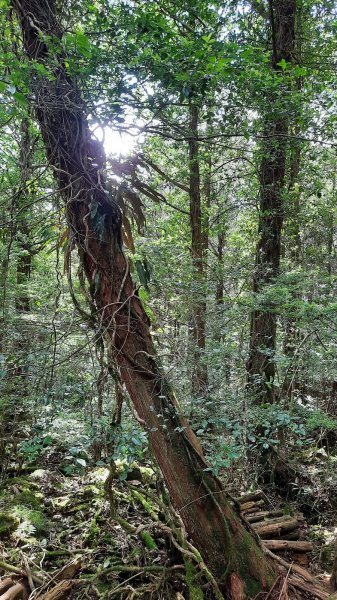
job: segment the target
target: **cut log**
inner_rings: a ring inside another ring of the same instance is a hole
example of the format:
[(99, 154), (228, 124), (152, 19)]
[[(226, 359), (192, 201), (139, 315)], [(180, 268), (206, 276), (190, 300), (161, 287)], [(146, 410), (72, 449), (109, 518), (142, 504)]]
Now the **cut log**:
[(283, 539), (281, 540), (263, 540), (262, 542), (265, 547), (274, 552), (277, 551), (286, 551), (286, 550), (298, 552), (310, 552), (313, 550), (313, 546), (311, 542), (303, 541), (288, 541)]
[(265, 498), (265, 495), (262, 490), (256, 490), (256, 491), (249, 493), (248, 493), (237, 498), (234, 500), (240, 504), (243, 504), (248, 502), (260, 500)]
[(285, 521), (281, 521), (272, 523), (267, 522), (257, 523), (252, 525), (257, 534), (262, 538), (269, 538), (275, 536), (280, 536), (283, 532), (287, 532), (292, 531), (298, 529), (299, 525), (297, 519), (293, 518), (289, 518)]
[(246, 502), (240, 505), (240, 509), (242, 513), (245, 513), (249, 511), (251, 512), (255, 512), (256, 511), (258, 507), (262, 506), (266, 503), (265, 502), (263, 499), (255, 501), (247, 502)]
[(284, 515), (282, 512), (282, 516), (280, 516), (273, 518), (267, 520), (262, 523), (256, 523), (255, 526), (256, 527), (262, 526), (262, 524), (269, 525), (286, 523), (291, 520), (295, 520), (299, 528), (300, 524), (297, 518), (289, 515)]
[(274, 511), (262, 511), (257, 513), (249, 514), (246, 518), (248, 522), (253, 523), (262, 521), (268, 518), (271, 518), (282, 517), (284, 514), (282, 510), (276, 510)]

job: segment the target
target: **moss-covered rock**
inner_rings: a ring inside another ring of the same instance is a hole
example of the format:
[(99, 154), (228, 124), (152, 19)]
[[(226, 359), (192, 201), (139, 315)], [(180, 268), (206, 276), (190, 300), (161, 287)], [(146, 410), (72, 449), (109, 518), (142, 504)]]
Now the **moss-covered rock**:
[(0, 512), (0, 538), (4, 538), (9, 536), (18, 527), (20, 522), (18, 518), (10, 514), (4, 512)]
[(35, 509), (39, 509), (43, 500), (43, 496), (40, 492), (36, 491), (33, 492), (32, 490), (26, 488), (16, 494), (14, 498), (14, 502), (13, 502), (15, 506), (23, 506)]
[(77, 499), (81, 497), (81, 501), (88, 500), (90, 500), (98, 496), (102, 496), (102, 490), (100, 490), (98, 486), (91, 484), (83, 486), (76, 494)]
[(15, 506), (13, 510), (13, 515), (19, 520), (20, 524), (16, 531), (15, 536), (21, 538), (25, 538), (33, 534), (37, 536), (45, 535), (48, 525), (48, 520), (46, 516), (42, 510), (38, 510), (29, 508), (25, 506)]

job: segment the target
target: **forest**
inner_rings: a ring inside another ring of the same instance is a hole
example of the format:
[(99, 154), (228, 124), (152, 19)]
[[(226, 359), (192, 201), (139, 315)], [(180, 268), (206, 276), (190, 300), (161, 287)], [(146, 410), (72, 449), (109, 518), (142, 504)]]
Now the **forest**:
[(329, 0), (0, 0), (0, 600), (337, 600), (337, 5)]

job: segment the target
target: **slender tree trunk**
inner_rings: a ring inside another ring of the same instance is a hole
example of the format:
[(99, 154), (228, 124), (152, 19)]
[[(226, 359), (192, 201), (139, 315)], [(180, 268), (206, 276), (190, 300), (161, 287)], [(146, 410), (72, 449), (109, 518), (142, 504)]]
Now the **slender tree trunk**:
[(33, 254), (31, 240), (31, 232), (27, 220), (27, 210), (24, 206), (27, 199), (27, 183), (31, 174), (32, 156), (32, 141), (29, 129), (28, 118), (23, 118), (21, 126), (20, 149), (19, 161), (20, 179), (19, 188), (16, 197), (16, 208), (20, 212), (16, 226), (16, 240), (19, 246), (19, 255), (17, 261), (17, 290), (15, 302), (17, 311), (22, 312), (30, 312), (30, 301), (27, 288), (31, 273)]
[(215, 295), (215, 300), (217, 307), (221, 307), (223, 303), (224, 284), (223, 269), (223, 253), (224, 249), (225, 237), (223, 232), (218, 232), (217, 255), (217, 264), (218, 268), (217, 275), (217, 279)]
[[(197, 107), (191, 100), (189, 110), (189, 122), (191, 135), (189, 140), (190, 200), (191, 255), (194, 280), (194, 289), (192, 302), (193, 352), (192, 393), (193, 398), (200, 398), (205, 395), (208, 383), (207, 365), (205, 360), (206, 330), (206, 310), (205, 251), (208, 245), (208, 239), (207, 224), (203, 223), (202, 218), (201, 193), (199, 159), (198, 127), (199, 112)], [(194, 411), (192, 406), (192, 415)]]
[[(52, 67), (56, 80), (41, 79), (32, 82), (32, 91), (36, 99), (36, 113), (45, 143), (48, 160), (53, 169), (64, 199), (71, 235), (71, 244), (76, 244), (89, 285), (98, 323), (108, 342), (138, 416), (145, 424), (154, 453), (157, 459), (173, 502), (183, 521), (188, 533), (199, 550), (205, 562), (230, 598), (241, 600), (269, 587), (274, 579), (274, 574), (261, 550), (232, 506), (218, 480), (209, 473), (197, 440), (186, 422), (180, 417), (177, 402), (158, 364), (149, 330), (149, 323), (131, 278), (127, 259), (121, 247), (121, 215), (114, 199), (107, 195), (103, 174), (104, 154), (102, 146), (92, 140), (78, 87), (67, 73), (60, 56), (59, 63)], [(48, 49), (41, 35), (53, 33), (53, 46), (56, 38), (61, 39), (62, 33), (56, 19), (52, 0), (12, 0), (21, 24), (25, 49), (28, 58), (43, 63), (48, 69), (52, 63), (48, 55)]]
[[(27, 288), (31, 273), (32, 265), (32, 254), (25, 244), (20, 243), (20, 254), (17, 261), (17, 284), (18, 288), (15, 302), (17, 311), (22, 312), (30, 312), (30, 300)], [(29, 229), (23, 223), (20, 228), (19, 236), (22, 240), (22, 236), (28, 237), (29, 233)]]
[[(290, 175), (288, 188), (290, 205), (289, 209), (290, 217), (290, 257), (294, 267), (299, 266), (301, 250), (301, 245), (300, 228), (301, 224), (300, 213), (300, 192), (298, 188), (298, 179), (300, 170), (301, 154), (301, 148), (299, 143), (296, 139), (291, 151), (290, 162)], [(284, 352), (290, 361), (285, 380), (283, 384), (283, 390), (286, 394), (289, 403), (292, 401), (294, 390), (296, 386), (296, 374), (297, 370), (295, 358), (296, 349), (300, 341), (299, 332), (297, 326), (296, 317), (290, 316), (285, 319), (285, 325)], [(295, 129), (295, 135), (299, 134), (298, 126)]]
[[(265, 116), (264, 133), (264, 140), (261, 146), (260, 188), (259, 239), (257, 246), (253, 285), (254, 294), (260, 294), (268, 284), (272, 283), (279, 273), (281, 249), (281, 237), (284, 215), (284, 181), (285, 177), (288, 123), (287, 107), (284, 98), (289, 87), (285, 84), (283, 89), (279, 88), (278, 93), (271, 93), (268, 112)], [(275, 398), (275, 361), (277, 316), (273, 303), (269, 302), (264, 307), (253, 310), (251, 317), (250, 344), (249, 355), (247, 363), (248, 381), (251, 385), (258, 403), (264, 401), (273, 402)], [(269, 0), (270, 20), (272, 36), (272, 69), (276, 72), (281, 72), (280, 61), (292, 62), (295, 39), (295, 22), (296, 0)]]

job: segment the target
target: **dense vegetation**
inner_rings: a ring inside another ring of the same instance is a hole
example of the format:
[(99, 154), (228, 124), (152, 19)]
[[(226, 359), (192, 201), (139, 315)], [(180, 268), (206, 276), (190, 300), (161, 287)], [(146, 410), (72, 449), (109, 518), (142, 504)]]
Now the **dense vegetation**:
[[(327, 597), (337, 586), (337, 555), (334, 549), (337, 502), (337, 385), (336, 128), (337, 9), (331, 0), (265, 0), (209, 2), (202, 0), (82, 0), (78, 2), (1, 0), (0, 133), (1, 137), (0, 236), (0, 540), (7, 563), (0, 562), (3, 573), (12, 565), (27, 576), (32, 598), (138, 598), (268, 598)], [(264, 553), (231, 498), (260, 487), (277, 507), (302, 511), (315, 544), (312, 569), (332, 573), (331, 589), (291, 587), (287, 596), (287, 578)], [(73, 578), (81, 567), (76, 552), (86, 557), (81, 588), (62, 586), (52, 594), (35, 561), (48, 560), (42, 571), (54, 575), (52, 556), (76, 557)], [(0, 594), (1, 600), (27, 597), (15, 579)]]

